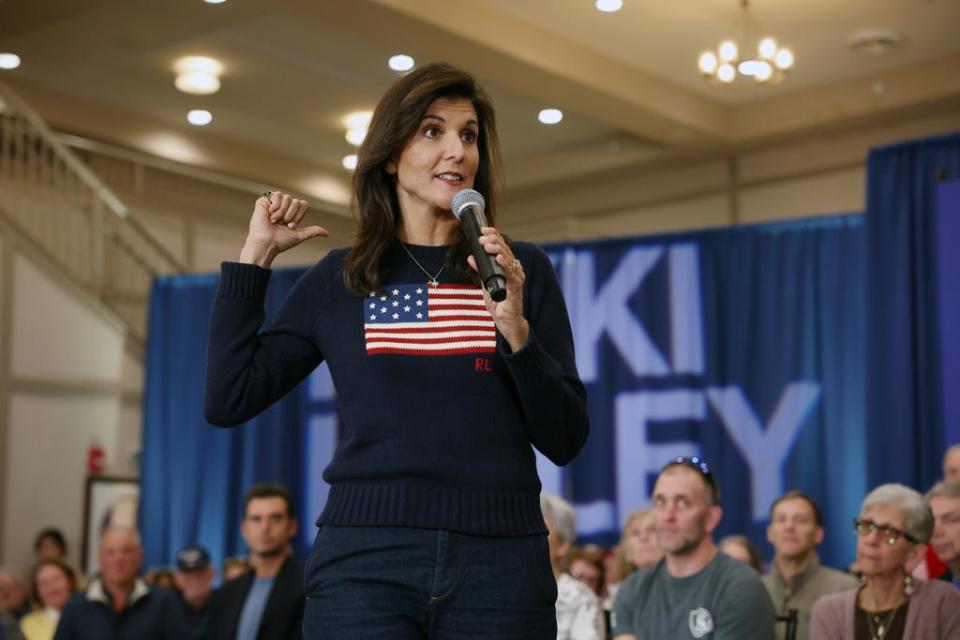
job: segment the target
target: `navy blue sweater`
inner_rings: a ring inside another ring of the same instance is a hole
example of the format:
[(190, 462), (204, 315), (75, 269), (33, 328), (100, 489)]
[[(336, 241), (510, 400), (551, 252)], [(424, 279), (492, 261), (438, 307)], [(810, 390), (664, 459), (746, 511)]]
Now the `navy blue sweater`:
[[(223, 263), (219, 291), (211, 314), (205, 415), (212, 424), (231, 426), (247, 421), (284, 395), (325, 359), (336, 387), (341, 441), (323, 477), (331, 486), (328, 502), (317, 524), (402, 526), (444, 529), (479, 535), (519, 535), (546, 531), (539, 505), (540, 486), (531, 444), (557, 464), (566, 464), (579, 452), (588, 434), (586, 391), (576, 372), (572, 335), (558, 280), (547, 256), (534, 245), (517, 242), (512, 247), (525, 270), (524, 314), (531, 326), (529, 343), (515, 354), (495, 329), (477, 288), (453, 282), (441, 273), (439, 289), (431, 290), (424, 274), (396, 242), (382, 263), (382, 292), (361, 297), (348, 293), (343, 284), (341, 265), (346, 250), (334, 250), (299, 279), (268, 327), (258, 333), (265, 318), (263, 303), (270, 272), (252, 265)], [(406, 245), (426, 270), (435, 274), (443, 265), (447, 248)]]

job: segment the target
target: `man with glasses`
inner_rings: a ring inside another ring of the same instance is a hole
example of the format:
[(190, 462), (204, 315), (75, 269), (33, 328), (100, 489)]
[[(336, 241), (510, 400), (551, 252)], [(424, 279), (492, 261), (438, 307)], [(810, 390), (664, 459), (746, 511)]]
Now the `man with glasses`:
[[(814, 602), (822, 596), (855, 588), (859, 582), (851, 575), (820, 565), (816, 549), (825, 536), (820, 508), (813, 499), (801, 491), (793, 490), (778, 498), (771, 507), (767, 536), (775, 551), (770, 573), (763, 577), (763, 582), (775, 606), (782, 615), (792, 608), (798, 611), (797, 639), (806, 640), (809, 636), (810, 615)], [(777, 639), (785, 638), (785, 628), (777, 627)]]
[(619, 589), (615, 604), (614, 633), (616, 640), (708, 638), (712, 640), (771, 640), (774, 636), (774, 609), (758, 575), (746, 565), (719, 552), (712, 538), (712, 533), (722, 519), (718, 486), (706, 463), (698, 458), (679, 458), (668, 463), (659, 474), (654, 488), (653, 499), (657, 541), (666, 556), (655, 565), (632, 574)]
[(939, 578), (951, 582), (960, 589), (960, 480), (947, 480), (938, 483), (927, 493), (926, 498), (934, 517), (934, 531), (931, 540), (931, 545), (937, 556), (941, 561), (948, 565), (948, 571)]

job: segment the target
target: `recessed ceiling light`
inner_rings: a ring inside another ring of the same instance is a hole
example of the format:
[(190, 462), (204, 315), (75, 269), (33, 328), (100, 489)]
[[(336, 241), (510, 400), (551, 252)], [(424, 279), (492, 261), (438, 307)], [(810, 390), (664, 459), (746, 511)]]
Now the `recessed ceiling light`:
[(343, 121), (344, 125), (349, 129), (367, 128), (373, 115), (372, 111), (356, 111), (348, 114)]
[(563, 118), (563, 114), (561, 110), (553, 108), (550, 108), (539, 111), (538, 118), (541, 123), (550, 125), (559, 123)]
[(206, 126), (212, 121), (213, 117), (210, 111), (199, 109), (189, 110), (187, 115), (187, 119), (189, 123), (195, 126)]
[(405, 72), (411, 70), (415, 65), (415, 61), (413, 57), (403, 54), (399, 54), (391, 57), (388, 62), (390, 68), (395, 71), (400, 72)]
[(176, 88), (183, 92), (196, 95), (209, 95), (217, 92), (220, 88), (220, 80), (215, 76), (210, 74), (199, 72), (178, 75), (175, 80), (175, 84)]
[(216, 59), (206, 56), (186, 56), (177, 60), (174, 66), (175, 72), (179, 74), (194, 72), (199, 72), (219, 76), (223, 71), (223, 65)]
[(21, 61), (20, 57), (16, 54), (12, 53), (0, 53), (0, 69), (11, 70), (16, 68), (20, 65)]
[(205, 0), (203, 1), (209, 4), (221, 4), (225, 2), (227, 0)]
[(358, 158), (357, 154), (350, 154), (343, 157), (342, 162), (343, 168), (351, 171), (355, 170), (358, 162)]
[(346, 141), (355, 146), (360, 146), (363, 142), (367, 133), (367, 128), (355, 128), (353, 129), (348, 129), (345, 135)]
[(204, 56), (188, 56), (178, 59), (174, 65), (174, 69), (177, 74), (174, 85), (181, 91), (196, 95), (207, 95), (215, 93), (220, 89), (219, 75), (223, 72), (223, 65), (216, 59)]
[(598, 10), (602, 12), (615, 12), (621, 9), (623, 5), (623, 0), (597, 0), (595, 5)]

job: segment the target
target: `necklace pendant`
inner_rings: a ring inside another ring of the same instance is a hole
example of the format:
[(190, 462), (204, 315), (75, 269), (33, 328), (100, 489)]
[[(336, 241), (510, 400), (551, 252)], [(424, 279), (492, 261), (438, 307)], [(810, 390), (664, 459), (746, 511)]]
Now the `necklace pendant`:
[(877, 631), (878, 637), (879, 640), (882, 640), (885, 635), (886, 630), (884, 626), (880, 624)]
[(428, 286), (435, 288), (439, 287), (439, 281), (435, 279), (432, 279), (428, 281)]

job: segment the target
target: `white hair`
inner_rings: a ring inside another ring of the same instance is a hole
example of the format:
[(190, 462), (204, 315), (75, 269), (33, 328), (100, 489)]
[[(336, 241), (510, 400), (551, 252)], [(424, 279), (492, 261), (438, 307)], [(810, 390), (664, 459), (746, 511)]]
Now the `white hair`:
[(892, 505), (901, 509), (906, 515), (905, 532), (920, 543), (927, 543), (932, 535), (934, 527), (934, 519), (931, 510), (923, 496), (913, 489), (901, 484), (890, 483), (882, 485), (876, 488), (867, 495), (862, 504), (860, 511), (861, 515), (870, 508), (879, 505)]
[(554, 531), (558, 539), (562, 542), (573, 542), (576, 537), (576, 517), (574, 508), (570, 503), (556, 495), (541, 491), (540, 498), (540, 504), (543, 515), (552, 522)]

